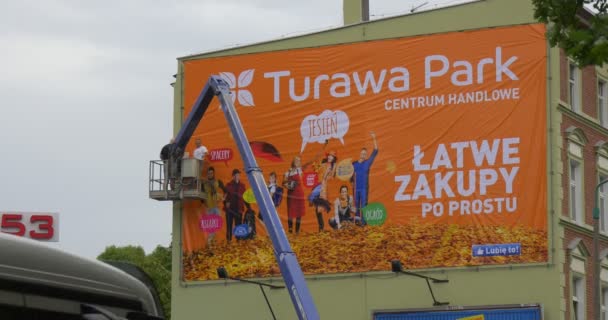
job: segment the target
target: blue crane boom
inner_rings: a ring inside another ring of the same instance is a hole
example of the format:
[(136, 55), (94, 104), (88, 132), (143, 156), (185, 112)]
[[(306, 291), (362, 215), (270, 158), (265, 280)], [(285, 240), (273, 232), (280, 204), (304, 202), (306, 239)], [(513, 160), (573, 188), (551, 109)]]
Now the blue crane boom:
[(295, 255), (291, 248), (264, 180), (262, 172), (258, 166), (231, 98), (229, 84), (218, 76), (212, 75), (209, 79), (196, 101), (190, 113), (183, 124), (174, 141), (174, 146), (170, 152), (170, 162), (177, 163), (181, 157), (187, 144), (210, 104), (214, 96), (218, 96), (223, 111), (244, 163), (244, 168), (262, 215), (263, 220), (274, 248), (275, 258), (278, 264), (296, 312), (300, 320), (319, 320), (319, 315), (306, 283), (303, 273)]

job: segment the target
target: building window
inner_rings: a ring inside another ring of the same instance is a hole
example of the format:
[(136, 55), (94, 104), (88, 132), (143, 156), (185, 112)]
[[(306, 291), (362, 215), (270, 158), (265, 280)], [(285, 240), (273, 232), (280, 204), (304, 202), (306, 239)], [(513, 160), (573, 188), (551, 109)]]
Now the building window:
[(573, 111), (580, 112), (580, 100), (579, 93), (580, 89), (579, 88), (580, 83), (579, 70), (575, 64), (571, 63), (569, 65), (569, 103)]
[(598, 108), (600, 124), (605, 127), (608, 127), (608, 86), (606, 82), (602, 80), (598, 80), (598, 87), (597, 91), (598, 97)]
[(582, 204), (582, 174), (581, 165), (578, 161), (570, 159), (570, 164), (570, 205), (570, 216), (572, 220), (578, 223), (583, 223)]
[[(584, 204), (584, 183), (585, 179), (584, 172), (584, 147), (588, 140), (584, 132), (580, 129), (572, 126), (566, 129), (567, 139), (568, 161), (564, 163), (564, 180), (568, 181), (568, 196), (569, 206), (564, 209), (569, 210), (569, 217), (572, 222), (583, 225), (585, 221)], [(598, 152), (597, 169), (601, 172), (608, 172), (608, 164), (601, 161), (602, 158)], [(605, 149), (599, 148), (599, 152)], [(563, 214), (568, 215), (567, 211)], [(608, 153), (606, 159), (608, 161)], [(595, 181), (595, 177), (591, 180)], [(603, 166), (607, 167), (605, 170)]]
[[(599, 197), (598, 202), (599, 200), (600, 218), (600, 228), (601, 232), (608, 232), (608, 183), (607, 183), (600, 186), (599, 193)], [(600, 174), (599, 178), (600, 182), (604, 181), (608, 179), (608, 175)]]
[(585, 318), (587, 306), (586, 305), (586, 290), (585, 286), (586, 278), (586, 271), (587, 259), (589, 256), (589, 252), (581, 238), (572, 239), (567, 246), (569, 252), (570, 260), (569, 271), (571, 303), (570, 304), (570, 319), (584, 320)]
[(572, 311), (572, 315), (574, 320), (585, 320), (585, 299), (584, 282), (584, 278), (578, 275), (574, 275), (572, 283), (572, 304), (573, 308)]

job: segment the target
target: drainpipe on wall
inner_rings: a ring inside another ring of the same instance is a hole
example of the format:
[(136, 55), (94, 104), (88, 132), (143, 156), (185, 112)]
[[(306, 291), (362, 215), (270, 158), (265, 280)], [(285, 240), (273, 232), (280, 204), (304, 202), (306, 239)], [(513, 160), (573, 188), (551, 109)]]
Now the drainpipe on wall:
[(343, 0), (343, 21), (344, 25), (346, 25), (369, 21), (369, 0)]

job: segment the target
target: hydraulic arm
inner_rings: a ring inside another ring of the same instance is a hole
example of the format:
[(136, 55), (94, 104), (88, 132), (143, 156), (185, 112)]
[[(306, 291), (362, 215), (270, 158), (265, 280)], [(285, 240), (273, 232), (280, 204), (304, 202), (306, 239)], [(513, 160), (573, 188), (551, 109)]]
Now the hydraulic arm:
[(210, 104), (214, 96), (218, 96), (223, 111), (244, 163), (246, 173), (260, 210), (267, 230), (273, 245), (275, 256), (296, 312), (301, 320), (306, 319), (315, 320), (320, 318), (305, 280), (302, 271), (295, 255), (291, 248), (265, 183), (262, 172), (258, 166), (230, 96), (229, 86), (220, 76), (211, 76), (196, 101), (191, 111), (176, 137), (174, 146), (170, 153), (170, 162), (175, 163), (180, 160), (187, 144)]

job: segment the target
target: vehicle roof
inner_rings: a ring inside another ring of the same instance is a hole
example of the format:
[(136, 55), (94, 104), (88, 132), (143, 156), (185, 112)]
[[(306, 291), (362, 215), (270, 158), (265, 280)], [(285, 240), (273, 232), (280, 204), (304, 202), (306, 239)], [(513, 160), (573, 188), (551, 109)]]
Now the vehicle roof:
[(140, 301), (145, 312), (154, 315), (158, 314), (151, 293), (143, 283), (123, 271), (104, 263), (65, 252), (36, 241), (0, 232), (0, 280), (41, 285), (59, 289), (82, 292), (134, 301)]

